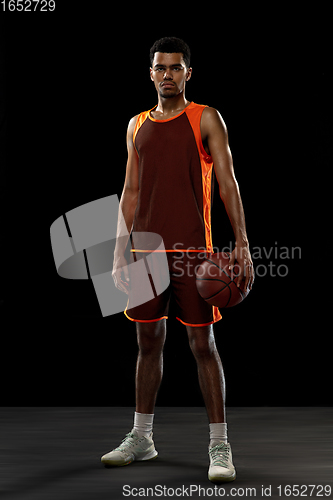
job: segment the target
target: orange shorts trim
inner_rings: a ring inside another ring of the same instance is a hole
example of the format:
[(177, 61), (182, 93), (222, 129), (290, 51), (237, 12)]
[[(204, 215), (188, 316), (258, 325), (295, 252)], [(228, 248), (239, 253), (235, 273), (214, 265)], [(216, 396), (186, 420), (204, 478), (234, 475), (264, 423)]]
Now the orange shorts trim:
[(176, 317), (177, 320), (179, 321), (183, 324), (187, 326), (196, 327), (201, 327), (210, 325), (215, 323), (217, 321), (212, 321), (207, 323), (201, 324), (193, 324), (187, 323), (180, 319), (181, 318)]
[(155, 322), (159, 321), (163, 319), (168, 319), (168, 316), (164, 316), (156, 319), (146, 320), (141, 320), (132, 318), (128, 315), (126, 309), (124, 312), (125, 315), (130, 321), (144, 323), (148, 323)]
[[(127, 313), (125, 309), (124, 313), (127, 318), (131, 321), (135, 322), (146, 323), (156, 322), (161, 320), (164, 319), (168, 319), (168, 316), (164, 316), (160, 318), (149, 320), (142, 320), (131, 318)], [(199, 324), (195, 324), (187, 323), (180, 319), (181, 318), (176, 317), (176, 319), (186, 326), (199, 327), (207, 326), (215, 323), (221, 319), (222, 319), (222, 317), (216, 320), (207, 323)]]

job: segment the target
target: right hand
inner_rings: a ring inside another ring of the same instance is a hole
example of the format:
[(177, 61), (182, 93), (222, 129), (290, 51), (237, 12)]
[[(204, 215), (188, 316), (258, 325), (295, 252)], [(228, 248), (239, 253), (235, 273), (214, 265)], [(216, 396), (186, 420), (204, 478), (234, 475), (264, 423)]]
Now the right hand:
[(128, 264), (124, 256), (121, 256), (114, 259), (112, 274), (113, 279), (116, 287), (124, 293), (129, 294), (129, 281)]

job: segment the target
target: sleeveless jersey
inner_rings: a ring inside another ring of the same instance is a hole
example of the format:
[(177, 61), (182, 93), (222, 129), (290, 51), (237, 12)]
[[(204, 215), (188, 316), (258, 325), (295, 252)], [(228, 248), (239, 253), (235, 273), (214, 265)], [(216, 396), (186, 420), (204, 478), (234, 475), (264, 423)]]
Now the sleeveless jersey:
[[(138, 116), (133, 136), (133, 142), (139, 157), (139, 196), (133, 224), (133, 232), (151, 232), (156, 233), (162, 237), (166, 251), (202, 251), (212, 252), (211, 217), (211, 206), (213, 190), (212, 175), (213, 166), (212, 157), (208, 155), (203, 146), (201, 137), (200, 124), (202, 113), (206, 106), (196, 104), (191, 102), (184, 110), (174, 117), (164, 120), (155, 120), (150, 113), (156, 107), (142, 113)], [(148, 249), (136, 247), (136, 251), (143, 251)]]

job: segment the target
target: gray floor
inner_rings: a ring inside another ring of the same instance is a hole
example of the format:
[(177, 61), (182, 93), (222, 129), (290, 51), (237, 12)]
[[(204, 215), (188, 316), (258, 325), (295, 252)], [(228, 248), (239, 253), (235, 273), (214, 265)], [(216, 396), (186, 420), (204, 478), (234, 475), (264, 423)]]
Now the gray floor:
[[(155, 461), (134, 463), (126, 467), (106, 469), (100, 463), (100, 456), (119, 444), (121, 440), (132, 427), (134, 408), (0, 408), (0, 500), (10, 499), (115, 500), (126, 498), (176, 498), (191, 498), (219, 498), (223, 495), (238, 498), (264, 498), (262, 487), (271, 498), (288, 498), (283, 489), (287, 485), (317, 485), (311, 493), (311, 488), (299, 490), (309, 497), (327, 497), (328, 489), (322, 490), (319, 485), (333, 485), (333, 408), (228, 408), (229, 437), (232, 447), (237, 474), (236, 482), (216, 487), (207, 480), (208, 460), (208, 422), (204, 408), (156, 408), (154, 439), (159, 456)], [(124, 496), (130, 489), (134, 496)], [(282, 493), (276, 488), (282, 485)]]

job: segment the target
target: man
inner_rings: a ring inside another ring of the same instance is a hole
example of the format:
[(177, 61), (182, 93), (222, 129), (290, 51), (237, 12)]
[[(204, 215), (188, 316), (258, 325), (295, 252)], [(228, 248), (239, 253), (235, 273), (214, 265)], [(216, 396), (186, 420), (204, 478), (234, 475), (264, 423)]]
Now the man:
[[(151, 61), (150, 76), (157, 90), (158, 104), (152, 109), (136, 116), (129, 122), (127, 138), (128, 158), (125, 181), (120, 206), (128, 231), (156, 233), (163, 238), (170, 274), (170, 285), (167, 290), (144, 304), (131, 307), (131, 300), (124, 314), (136, 323), (137, 337), (139, 349), (136, 372), (136, 409), (133, 428), (120, 445), (101, 459), (105, 465), (126, 465), (135, 460), (148, 460), (157, 457), (152, 435), (155, 402), (163, 371), (163, 350), (166, 334), (166, 322), (170, 293), (175, 299), (177, 318), (186, 326), (190, 347), (196, 359), (200, 386), (203, 395), (210, 424), (210, 439), (209, 450), (210, 464), (208, 476), (212, 482), (233, 481), (236, 475), (232, 460), (231, 448), (228, 442), (225, 408), (225, 387), (223, 369), (214, 338), (213, 323), (222, 318), (218, 309), (207, 304), (196, 291), (194, 268), (212, 251), (210, 212), (212, 192), (212, 171), (214, 167), (219, 186), (219, 191), (233, 228), (236, 244), (230, 259), (231, 270), (237, 258), (240, 268), (238, 287), (245, 279), (245, 286), (251, 289), (254, 277), (241, 198), (234, 174), (226, 127), (220, 115), (215, 109), (186, 101), (184, 89), (192, 74), (189, 46), (179, 38), (167, 37), (155, 42), (150, 52)], [(128, 272), (124, 245), (120, 237), (115, 250), (113, 277), (117, 287), (127, 293), (132, 280)], [(139, 258), (148, 249), (135, 247)]]

